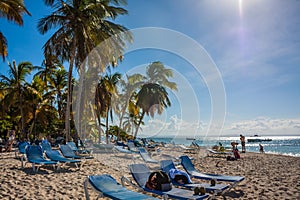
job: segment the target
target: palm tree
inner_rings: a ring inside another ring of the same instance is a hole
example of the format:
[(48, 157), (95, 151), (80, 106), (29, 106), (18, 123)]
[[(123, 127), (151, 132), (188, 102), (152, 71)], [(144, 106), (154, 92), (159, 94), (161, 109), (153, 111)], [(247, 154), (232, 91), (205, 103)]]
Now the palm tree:
[[(47, 56), (43, 62), (41, 67), (38, 67), (38, 72), (34, 76), (34, 78), (37, 77), (42, 80), (45, 85), (45, 91), (47, 96), (43, 97), (49, 100), (49, 106), (56, 108), (56, 118), (53, 119), (53, 121), (60, 124), (64, 122), (65, 114), (66, 103), (67, 93), (68, 78), (68, 74), (64, 67), (56, 57), (52, 56)], [(62, 131), (60, 125), (59, 128), (52, 123), (54, 128), (55, 128), (57, 133)], [(52, 114), (48, 112), (50, 117), (52, 117)]]
[(138, 92), (136, 105), (140, 108), (142, 109), (141, 117), (140, 117), (135, 134), (134, 133), (134, 138), (136, 138), (138, 131), (145, 114), (149, 115), (153, 118), (156, 111), (158, 114), (162, 114), (162, 113), (166, 107), (171, 106), (171, 103), (168, 97), (168, 93), (164, 87), (156, 83), (147, 83), (142, 86), (142, 87), (140, 91)]
[[(136, 137), (138, 131), (145, 114), (150, 114), (153, 118), (156, 107), (159, 115), (160, 115), (164, 108), (168, 107), (170, 102), (168, 98), (168, 94), (165, 88), (173, 90), (177, 90), (177, 86), (175, 82), (168, 81), (170, 80), (168, 79), (173, 77), (173, 73), (172, 69), (167, 69), (160, 61), (156, 61), (149, 64), (146, 69), (146, 75), (143, 79), (143, 83), (142, 87), (138, 93), (137, 97), (133, 96), (132, 101), (136, 102), (135, 105), (138, 109), (139, 106), (142, 110), (142, 114), (138, 113), (136, 117), (140, 117), (140, 121), (137, 125), (136, 131), (134, 137)], [(142, 95), (148, 93), (152, 95), (161, 95), (161, 97), (157, 96), (157, 97), (152, 96), (152, 97), (146, 95)], [(155, 103), (150, 101), (155, 100), (155, 98), (162, 98), (161, 100), (157, 99)], [(148, 110), (154, 105), (154, 110)], [(134, 98), (137, 98), (137, 100), (134, 100)], [(150, 106), (149, 108), (146, 106)], [(164, 103), (165, 100), (165, 105)]]
[[(121, 128), (127, 132), (131, 132), (130, 133), (133, 137), (134, 133), (134, 129), (135, 131), (138, 127), (139, 122), (140, 118), (140, 116), (135, 114), (127, 113), (124, 117), (125, 120), (124, 121), (122, 125), (124, 126)], [(141, 125), (144, 125), (144, 123), (145, 122), (141, 121)]]
[(17, 65), (15, 61), (13, 61), (14, 62), (8, 64), (9, 68), (8, 77), (4, 75), (0, 75), (1, 82), (5, 85), (5, 89), (7, 94), (5, 97), (5, 102), (9, 105), (15, 104), (20, 111), (21, 119), (21, 126), (22, 134), (26, 133), (25, 132), (24, 113), (23, 107), (24, 109), (24, 104), (23, 99), (25, 91), (26, 93), (28, 83), (26, 81), (26, 77), (36, 68), (29, 62), (22, 62)]
[(57, 29), (44, 46), (44, 55), (55, 55), (62, 63), (65, 61), (69, 62), (68, 81), (68, 91), (67, 100), (65, 130), (66, 128), (66, 140), (69, 140), (70, 132), (70, 116), (72, 88), (71, 82), (73, 72), (73, 68), (75, 65), (80, 72), (84, 71), (80, 67), (89, 53), (99, 44), (109, 38), (113, 38), (113, 40), (110, 44), (101, 49), (101, 64), (97, 66), (101, 68), (102, 72), (108, 64), (111, 63), (115, 64), (116, 60), (121, 58), (121, 53), (124, 49), (126, 40), (131, 41), (131, 36), (129, 33), (120, 35), (119, 33), (125, 32), (128, 30), (123, 26), (111, 22), (119, 15), (127, 14), (127, 10), (120, 7), (116, 7), (110, 4), (118, 6), (126, 2), (123, 0), (107, 0), (103, 1), (87, 0), (73, 0), (65, 1), (45, 0), (45, 3), (52, 6), (55, 10), (52, 14), (41, 19), (38, 24), (38, 29), (41, 34), (44, 34), (53, 28), (57, 28)]
[(172, 90), (177, 90), (177, 86), (175, 82), (172, 82), (167, 79), (173, 77), (173, 73), (172, 69), (168, 69), (164, 67), (163, 63), (159, 62), (161, 61), (155, 61), (157, 62), (153, 62), (148, 65), (146, 71), (146, 82), (155, 83), (168, 88)]
[[(0, 3), (0, 17), (6, 18), (9, 21), (11, 21), (21, 26), (23, 25), (23, 20), (22, 16), (24, 13), (30, 15), (31, 15), (25, 7), (24, 2), (23, 0), (1, 0)], [(5, 37), (1, 31), (0, 32), (0, 54), (2, 57), (4, 62), (6, 56), (8, 55), (7, 48), (7, 41)]]
[(47, 86), (44, 82), (41, 77), (35, 75), (32, 81), (32, 82), (28, 88), (28, 90), (25, 95), (25, 101), (29, 111), (25, 113), (28, 113), (28, 123), (30, 123), (29, 133), (31, 136), (34, 132), (34, 138), (35, 138), (39, 137), (40, 131), (37, 131), (37, 125), (40, 125), (41, 127), (45, 127), (49, 126), (51, 119), (55, 119), (57, 115), (57, 111), (54, 106), (51, 105), (51, 92), (46, 92), (47, 90)]
[(59, 119), (63, 119), (63, 118), (65, 115), (64, 110), (66, 102), (66, 94), (68, 79), (67, 81), (68, 75), (68, 74), (66, 70), (65, 70), (63, 66), (61, 66), (52, 73), (49, 78), (49, 88), (51, 89), (51, 93), (54, 98), (54, 102), (57, 107)]
[(95, 97), (95, 114), (97, 117), (98, 124), (99, 130), (99, 142), (101, 142), (101, 134), (102, 130), (101, 128), (102, 124), (104, 127), (105, 125), (101, 123), (101, 119), (102, 117), (106, 117), (106, 115), (108, 108), (108, 101), (109, 91), (108, 91), (106, 86), (106, 82), (101, 79), (96, 88)]
[(112, 112), (113, 111), (112, 106), (115, 106), (112, 103), (113, 96), (117, 96), (117, 88), (116, 86), (121, 77), (121, 73), (115, 73), (109, 75), (107, 74), (101, 79), (99, 84), (98, 84), (95, 103), (97, 108), (100, 115), (106, 118), (106, 125), (105, 123), (106, 129), (106, 142), (108, 143), (109, 126), (108, 124), (109, 120), (109, 116), (110, 116), (112, 121), (113, 121), (113, 117)]
[[(43, 61), (41, 67), (37, 67), (38, 72), (34, 75), (37, 76), (39, 76), (43, 81), (46, 85), (47, 85), (52, 74), (55, 73), (56, 70), (62, 68), (63, 66), (56, 57), (47, 55), (45, 59)], [(47, 87), (46, 90), (48, 89)]]
[[(123, 80), (120, 81), (122, 90), (122, 93), (119, 95), (118, 104), (120, 107), (116, 109), (116, 111), (119, 115), (119, 126), (120, 128), (122, 124), (123, 126), (123, 119), (127, 109), (130, 111), (130, 115), (129, 113), (128, 116), (132, 115), (137, 116), (138, 114), (137, 108), (136, 110), (135, 107), (134, 103), (132, 103), (132, 100), (135, 94), (136, 89), (140, 87), (144, 82), (142, 81), (146, 78), (143, 75), (139, 74), (134, 74), (130, 76), (126, 75), (127, 81)], [(120, 139), (120, 131), (118, 130), (117, 138)]]

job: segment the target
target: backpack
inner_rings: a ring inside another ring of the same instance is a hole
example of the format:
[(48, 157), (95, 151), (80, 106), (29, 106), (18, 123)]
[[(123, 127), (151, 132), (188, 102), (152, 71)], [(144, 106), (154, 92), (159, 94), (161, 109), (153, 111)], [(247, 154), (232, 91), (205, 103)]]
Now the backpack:
[(146, 184), (146, 187), (153, 190), (166, 191), (168, 191), (172, 189), (172, 188), (169, 177), (168, 176), (165, 172), (161, 171), (156, 171), (151, 173)]

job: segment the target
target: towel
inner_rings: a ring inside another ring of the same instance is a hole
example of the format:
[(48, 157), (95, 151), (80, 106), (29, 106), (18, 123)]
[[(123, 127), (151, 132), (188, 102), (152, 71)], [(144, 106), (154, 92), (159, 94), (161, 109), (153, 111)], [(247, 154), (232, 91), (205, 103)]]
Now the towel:
[(176, 175), (183, 175), (187, 177), (188, 181), (188, 183), (192, 183), (192, 182), (189, 175), (185, 172), (181, 170), (177, 169), (171, 169), (170, 168), (169, 173), (170, 178), (174, 179)]

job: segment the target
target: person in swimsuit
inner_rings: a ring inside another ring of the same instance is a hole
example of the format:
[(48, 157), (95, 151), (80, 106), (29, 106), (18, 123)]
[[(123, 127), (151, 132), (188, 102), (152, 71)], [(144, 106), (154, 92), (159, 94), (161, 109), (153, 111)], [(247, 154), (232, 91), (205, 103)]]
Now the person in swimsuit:
[(240, 139), (242, 147), (242, 153), (245, 153), (246, 152), (245, 143), (245, 135), (244, 137), (241, 133), (240, 138)]

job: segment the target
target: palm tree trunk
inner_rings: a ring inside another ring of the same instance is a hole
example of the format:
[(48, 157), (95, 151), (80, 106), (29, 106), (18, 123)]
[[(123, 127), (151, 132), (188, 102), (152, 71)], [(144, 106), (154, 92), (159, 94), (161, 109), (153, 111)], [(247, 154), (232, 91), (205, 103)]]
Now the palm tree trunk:
[(73, 41), (72, 48), (70, 56), (70, 62), (68, 76), (68, 88), (67, 99), (67, 103), (65, 120), (65, 125), (66, 141), (69, 141), (70, 139), (70, 121), (71, 105), (72, 87), (72, 74), (74, 62), (75, 54), (75, 50), (76, 40), (74, 39)]
[(65, 127), (66, 141), (69, 141), (70, 139), (70, 114), (71, 98), (72, 82), (71, 84), (72, 76), (72, 71), (73, 67), (72, 66), (73, 62), (70, 62), (69, 72), (68, 79), (68, 85), (67, 102), (66, 110), (65, 123)]
[(140, 125), (142, 121), (145, 114), (145, 111), (143, 111), (139, 121), (138, 125), (136, 129), (136, 131), (134, 135), (134, 139), (136, 139), (137, 134), (140, 127)]
[(21, 120), (21, 131), (23, 138), (24, 136), (25, 135), (25, 138), (28, 139), (27, 133), (26, 136), (25, 134), (25, 127), (24, 123), (25, 124), (24, 120), (24, 116), (23, 103), (23, 95), (22, 90), (20, 85), (19, 88), (19, 100), (20, 104)]
[(29, 134), (31, 135), (33, 133), (33, 129), (35, 129), (36, 119), (37, 117), (36, 112), (37, 108), (35, 107), (33, 110), (33, 121)]
[(109, 130), (108, 124), (109, 118), (109, 113), (110, 107), (107, 108), (106, 119), (106, 143), (108, 144)]
[(57, 99), (57, 103), (58, 111), (59, 119), (62, 119), (62, 115), (63, 117), (62, 112), (62, 108), (61, 101), (62, 103), (61, 98), (62, 100), (61, 96), (62, 98), (61, 92), (58, 92)]
[(123, 120), (125, 113), (127, 105), (127, 102), (126, 105), (123, 107), (122, 112), (120, 117), (120, 121), (118, 130), (117, 139), (119, 142), (120, 138), (120, 131), (123, 121)]
[(101, 118), (98, 114), (97, 116), (97, 120), (99, 125), (97, 126), (99, 135), (98, 140), (99, 143), (101, 143), (101, 135), (102, 131), (101, 126)]
[[(129, 103), (128, 104), (130, 97), (131, 99), (133, 95), (129, 95), (131, 96), (127, 99), (125, 104), (123, 108), (122, 109), (122, 114), (121, 112), (119, 127), (118, 132), (117, 139), (120, 140), (120, 129), (122, 125), (124, 116), (126, 112), (126, 109)], [(124, 128), (123, 126), (122, 128)]]

